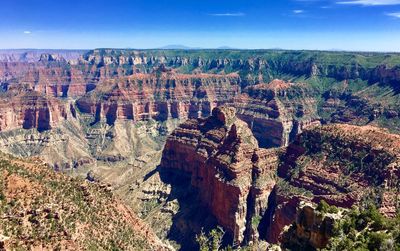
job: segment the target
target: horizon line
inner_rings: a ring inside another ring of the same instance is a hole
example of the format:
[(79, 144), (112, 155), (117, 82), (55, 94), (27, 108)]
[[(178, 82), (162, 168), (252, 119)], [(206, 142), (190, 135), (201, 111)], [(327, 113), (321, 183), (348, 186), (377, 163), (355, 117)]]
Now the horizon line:
[(51, 51), (83, 51), (104, 50), (108, 49), (115, 50), (128, 50), (147, 51), (151, 50), (164, 51), (191, 51), (214, 50), (227, 51), (231, 50), (244, 51), (293, 51), (328, 52), (347, 52), (352, 53), (350, 52), (357, 53), (391, 53), (400, 54), (400, 50), (398, 51), (390, 51), (368, 50), (358, 50), (336, 49), (296, 49), (274, 48), (222, 48), (217, 47), (207, 48), (199, 48), (195, 47), (181, 48), (165, 48), (161, 47), (153, 48), (144, 48), (122, 47), (96, 47), (94, 48), (86, 49), (78, 48), (80, 49), (66, 48), (0, 48), (0, 51), (14, 50), (16, 51), (20, 50), (21, 51), (35, 50), (40, 51), (38, 50)]

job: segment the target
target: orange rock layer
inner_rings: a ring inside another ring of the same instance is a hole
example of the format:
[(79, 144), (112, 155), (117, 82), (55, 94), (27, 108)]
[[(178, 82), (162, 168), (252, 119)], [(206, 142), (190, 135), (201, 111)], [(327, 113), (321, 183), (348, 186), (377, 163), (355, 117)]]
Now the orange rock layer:
[(174, 170), (191, 174), (191, 182), (194, 187), (198, 188), (202, 202), (207, 206), (218, 221), (233, 236), (235, 240), (241, 242), (249, 238), (248, 233), (252, 232), (251, 220), (254, 215), (265, 213), (267, 200), (275, 184), (273, 177), (275, 172), (277, 160), (274, 150), (262, 150), (258, 148), (257, 143), (246, 123), (236, 118), (235, 108), (219, 107), (213, 110), (212, 116), (206, 119), (191, 119), (184, 123), (169, 136), (163, 152), (161, 167), (168, 170)]

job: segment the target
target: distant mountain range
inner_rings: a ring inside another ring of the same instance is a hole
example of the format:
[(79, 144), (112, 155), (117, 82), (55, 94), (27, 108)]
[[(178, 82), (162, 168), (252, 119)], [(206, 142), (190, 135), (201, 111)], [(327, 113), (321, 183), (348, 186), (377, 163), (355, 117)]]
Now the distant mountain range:
[(176, 44), (178, 45), (173, 44), (171, 45), (167, 45), (156, 49), (176, 50), (192, 50), (209, 49), (237, 49), (232, 47), (227, 46), (223, 46), (215, 48), (211, 48), (197, 47), (193, 47), (182, 45)]

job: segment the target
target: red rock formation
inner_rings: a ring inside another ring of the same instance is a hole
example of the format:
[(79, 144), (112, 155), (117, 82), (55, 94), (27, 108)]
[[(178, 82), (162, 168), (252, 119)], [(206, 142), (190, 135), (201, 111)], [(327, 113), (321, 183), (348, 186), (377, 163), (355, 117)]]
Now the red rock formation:
[(296, 220), (288, 230), (283, 235), (282, 242), (284, 248), (292, 249), (292, 246), (301, 246), (301, 242), (305, 249), (321, 249), (325, 248), (328, 244), (330, 239), (333, 235), (334, 230), (335, 220), (338, 216), (338, 215), (333, 216), (325, 215), (318, 211), (310, 204), (301, 203), (296, 214)]
[[(76, 63), (69, 62), (48, 54), (42, 56), (38, 62), (30, 63), (24, 61), (10, 62), (0, 62), (0, 76), (1, 88), (7, 91), (28, 92), (33, 90), (44, 96), (77, 99), (76, 105), (83, 113), (90, 114), (96, 122), (102, 120), (111, 124), (119, 120), (128, 120), (139, 121), (152, 119), (163, 121), (173, 118), (182, 119), (204, 117), (209, 116), (213, 108), (224, 103), (237, 108), (239, 117), (248, 123), (262, 147), (273, 147), (286, 145), (305, 126), (318, 120), (316, 105), (313, 95), (313, 91), (304, 85), (288, 83), (276, 79), (269, 84), (255, 85), (242, 90), (240, 77), (237, 73), (225, 74), (207, 74), (203, 73), (185, 74), (176, 73), (175, 70), (165, 67), (167, 59), (163, 57), (147, 57), (142, 53), (138, 53), (128, 56), (122, 55), (118, 57), (101, 55), (101, 51), (94, 51), (92, 55), (83, 57)], [(247, 62), (238, 62), (245, 67), (253, 69), (262, 67), (266, 63), (261, 60), (251, 60)], [(175, 66), (176, 64), (187, 65), (190, 59), (176, 58), (167, 64)], [(235, 64), (228, 60), (218, 60), (213, 63), (217, 68), (227, 64)], [(149, 63), (153, 66), (152, 73), (142, 73), (148, 71), (138, 66)], [(204, 64), (203, 60), (197, 59), (191, 64)]]
[(163, 152), (161, 167), (166, 169), (179, 170), (191, 174), (191, 181), (193, 186), (199, 189), (201, 199), (218, 221), (229, 233), (233, 234), (234, 239), (240, 242), (249, 237), (244, 235), (250, 231), (252, 217), (266, 210), (268, 197), (274, 185), (274, 177), (277, 161), (275, 150), (259, 150), (256, 141), (246, 123), (236, 118), (234, 108), (219, 107), (212, 110), (212, 116), (206, 119), (192, 119), (187, 121), (174, 131), (168, 139)]
[(58, 100), (53, 98), (43, 96), (36, 92), (27, 92), (14, 96), (2, 98), (0, 104), (0, 131), (22, 128), (27, 129), (35, 128), (40, 131), (50, 129), (59, 122), (67, 118), (67, 106)]
[(194, 118), (211, 115), (211, 111), (219, 102), (223, 103), (227, 99), (231, 98), (240, 93), (239, 78), (236, 74), (226, 75), (198, 74), (191, 75), (179, 74), (168, 72), (156, 72), (152, 74), (135, 74), (130, 77), (107, 81), (98, 85), (95, 91), (88, 94), (77, 101), (77, 105), (82, 112), (94, 115), (99, 114), (99, 119), (105, 119), (110, 122), (120, 119), (127, 119), (137, 121), (152, 119), (161, 120), (166, 120), (170, 118), (175, 118), (186, 119), (190, 117)]
[[(301, 200), (318, 203), (323, 200), (333, 205), (346, 208), (362, 203), (368, 196), (377, 197), (382, 196), (382, 201), (379, 206), (382, 213), (390, 217), (396, 215), (396, 204), (399, 198), (398, 185), (400, 178), (400, 153), (399, 149), (400, 143), (400, 136), (389, 133), (381, 129), (368, 126), (361, 127), (337, 124), (307, 129), (303, 132), (294, 143), (289, 146), (286, 152), (282, 157), (282, 162), (278, 171), (279, 176), (284, 179), (278, 182), (276, 195), (274, 199), (276, 206), (266, 237), (270, 242), (277, 242), (284, 226), (294, 221), (296, 210)], [(383, 195), (378, 195), (374, 192), (378, 187), (383, 191)]]
[(238, 108), (238, 117), (248, 123), (249, 126), (262, 147), (273, 147), (286, 146), (289, 142), (296, 135), (311, 124), (319, 123), (318, 116), (316, 112), (317, 106), (313, 91), (303, 84), (288, 83), (280, 80), (274, 80), (268, 84), (260, 84), (248, 87), (244, 90), (242, 95), (234, 98), (229, 105)]
[(98, 120), (103, 119), (110, 123), (120, 119), (126, 119), (136, 121), (152, 119), (163, 121), (172, 118), (177, 118), (181, 119), (206, 117), (210, 115), (212, 109), (218, 105), (225, 104), (238, 108), (238, 117), (246, 122), (252, 130), (261, 146), (266, 147), (286, 146), (290, 139), (309, 125), (318, 122), (315, 99), (311, 97), (313, 92), (301, 84), (293, 84), (275, 80), (269, 84), (261, 84), (245, 89), (242, 94), (238, 84), (240, 80), (239, 76), (232, 74), (228, 75), (202, 74), (185, 75), (168, 71), (166, 72), (156, 72), (152, 74), (136, 74), (130, 77), (107, 81), (98, 85), (96, 90), (84, 96), (77, 101), (78, 108), (85, 113), (90, 114)]
[[(44, 55), (33, 62), (16, 60), (9, 58), (0, 63), (0, 131), (23, 128), (45, 130), (56, 127), (58, 123), (76, 116), (75, 103), (85, 119), (92, 116), (95, 122), (104, 121), (111, 125), (118, 120), (130, 120), (134, 122), (152, 119), (163, 121), (173, 118), (184, 120), (192, 118), (180, 126), (168, 140), (164, 153), (162, 167), (191, 173), (193, 186), (198, 188), (203, 201), (218, 220), (238, 241), (256, 239), (258, 232), (251, 219), (261, 216), (268, 217), (268, 230), (261, 237), (277, 243), (282, 228), (294, 220), (296, 208), (301, 200), (317, 202), (323, 199), (338, 206), (349, 207), (358, 202), (376, 187), (383, 187), (381, 211), (390, 217), (395, 214), (398, 192), (395, 188), (400, 175), (398, 156), (398, 137), (370, 127), (332, 126), (308, 129), (319, 124), (317, 101), (321, 94), (306, 84), (285, 82), (280, 80), (275, 80), (268, 84), (262, 82), (273, 63), (260, 58), (231, 59), (227, 58), (175, 57), (154, 53), (138, 52), (116, 53), (112, 50), (96, 50), (81, 57), (75, 62), (68, 62), (54, 55)], [(372, 107), (364, 99), (348, 93), (329, 91), (321, 96), (326, 100), (321, 110), (333, 115), (330, 121), (365, 123), (382, 113), (394, 119), (399, 115), (396, 109), (385, 110)], [(399, 68), (378, 67), (370, 74), (366, 70), (341, 68), (323, 69), (315, 63), (290, 62), (279, 66), (287, 73), (316, 76), (326, 71), (323, 75), (343, 79), (356, 77), (386, 84), (396, 82), (399, 78)], [(288, 145), (297, 134), (303, 133), (288, 149), (272, 150), (258, 149), (254, 136), (261, 147), (276, 147)], [(225, 74), (225, 66), (230, 72), (241, 71), (260, 74), (242, 81), (238, 73)], [(236, 119), (233, 110), (226, 108), (216, 109), (209, 119), (198, 119), (212, 114), (212, 110), (219, 105), (226, 105), (236, 108)], [(183, 74), (182, 66), (193, 67), (192, 74)], [(117, 161), (120, 157), (104, 155), (104, 160)], [(275, 170), (279, 164), (279, 179), (274, 178)], [(77, 165), (88, 163), (90, 158), (79, 161)], [(213, 72), (207, 75), (201, 71)], [(281, 151), (284, 157), (280, 159)]]

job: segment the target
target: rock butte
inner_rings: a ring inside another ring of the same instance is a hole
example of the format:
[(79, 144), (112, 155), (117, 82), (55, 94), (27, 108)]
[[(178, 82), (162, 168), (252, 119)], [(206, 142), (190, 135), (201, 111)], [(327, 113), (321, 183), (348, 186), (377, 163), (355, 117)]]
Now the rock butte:
[(246, 235), (256, 234), (250, 222), (253, 215), (259, 215), (265, 212), (268, 198), (275, 184), (274, 176), (278, 161), (274, 150), (259, 149), (256, 141), (246, 123), (236, 117), (236, 109), (229, 107), (219, 107), (213, 109), (212, 116), (206, 119), (196, 119), (188, 120), (177, 128), (167, 140), (163, 153), (161, 167), (191, 173), (191, 182), (193, 186), (199, 189), (201, 200), (205, 203), (221, 225), (225, 227), (233, 236), (235, 240), (242, 242)]

